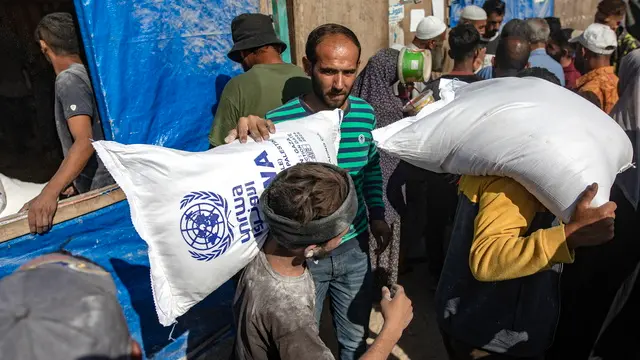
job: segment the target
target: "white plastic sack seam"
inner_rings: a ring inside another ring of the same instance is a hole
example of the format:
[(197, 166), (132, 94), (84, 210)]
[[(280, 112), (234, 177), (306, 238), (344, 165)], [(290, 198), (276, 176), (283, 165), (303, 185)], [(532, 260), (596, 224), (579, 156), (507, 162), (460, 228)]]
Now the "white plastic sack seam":
[(336, 164), (342, 114), (340, 110), (317, 113), (302, 119), (278, 124), (276, 133), (271, 135), (269, 141), (257, 143), (250, 140), (246, 145), (237, 142), (198, 153), (185, 152), (151, 145), (124, 145), (113, 142), (99, 141), (93, 144), (98, 154), (113, 177), (125, 193), (130, 205), (132, 221), (137, 232), (148, 245), (153, 295), (160, 323), (165, 326), (170, 325), (197, 303), (219, 287), (250, 262), (258, 252), (267, 235), (267, 227), (257, 207), (260, 194), (278, 172), (298, 163), (314, 161)]
[(576, 200), (589, 184), (597, 182), (600, 188), (591, 206), (601, 206), (609, 200), (610, 190), (617, 174), (631, 167), (633, 151), (630, 141), (622, 129), (604, 112), (577, 94), (544, 80), (535, 78), (502, 78), (473, 83), (456, 89), (454, 101), (448, 102), (437, 102), (426, 107), (414, 118), (403, 119), (388, 127), (375, 130), (373, 136), (379, 148), (414, 165), (434, 172), (467, 175), (490, 175), (510, 177), (519, 182), (555, 215), (565, 222), (569, 221), (574, 209)]

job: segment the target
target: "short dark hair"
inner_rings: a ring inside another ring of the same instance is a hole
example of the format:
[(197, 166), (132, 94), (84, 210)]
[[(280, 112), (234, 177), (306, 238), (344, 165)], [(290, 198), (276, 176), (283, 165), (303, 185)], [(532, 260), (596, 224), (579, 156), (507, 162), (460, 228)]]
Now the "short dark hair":
[(487, 15), (489, 15), (493, 13), (495, 13), (500, 16), (504, 16), (505, 13), (505, 9), (506, 5), (504, 1), (500, 0), (486, 0), (482, 7), (485, 11)]
[(505, 24), (501, 32), (501, 38), (514, 37), (519, 37), (525, 39), (529, 39), (529, 28), (527, 24), (524, 20), (518, 19), (512, 19)]
[(501, 38), (496, 49), (495, 60), (495, 67), (503, 71), (520, 71), (526, 68), (529, 60), (530, 52), (530, 43), (523, 37), (514, 37)]
[(357, 37), (353, 31), (342, 25), (329, 23), (320, 26), (314, 29), (309, 35), (306, 43), (305, 52), (307, 59), (314, 65), (317, 61), (317, 55), (316, 50), (318, 46), (326, 36), (335, 35), (342, 35), (346, 37), (354, 43), (358, 49), (358, 61), (360, 60), (361, 50), (361, 45)]
[(550, 36), (550, 40), (557, 44), (562, 50), (567, 52), (567, 56), (571, 57), (575, 56), (577, 48), (575, 44), (569, 42), (569, 36), (567, 36), (567, 31), (561, 30), (552, 32)]
[(552, 72), (545, 68), (537, 67), (532, 67), (523, 70), (519, 72), (516, 76), (521, 78), (524, 77), (535, 77), (546, 80), (555, 84), (561, 87), (561, 82)]
[(623, 16), (626, 12), (626, 3), (622, 0), (604, 0), (599, 3), (597, 7), (597, 11), (606, 16)]
[(551, 34), (562, 29), (561, 21), (560, 18), (556, 17), (545, 17), (544, 19), (547, 23), (549, 26)]
[(79, 42), (76, 32), (76, 28), (71, 14), (59, 12), (49, 14), (42, 18), (36, 28), (35, 33), (36, 41), (43, 40), (56, 55), (76, 55), (80, 54)]
[(332, 214), (339, 209), (349, 194), (350, 187), (346, 172), (338, 171), (318, 163), (302, 163), (287, 169), (283, 175), (275, 179), (269, 186), (270, 199), (278, 199), (269, 204), (274, 213), (297, 222), (303, 225), (315, 220), (324, 218)]
[(474, 26), (470, 24), (459, 24), (450, 31), (449, 35), (450, 55), (453, 60), (460, 61), (474, 56), (474, 52), (480, 47), (481, 43), (480, 34)]

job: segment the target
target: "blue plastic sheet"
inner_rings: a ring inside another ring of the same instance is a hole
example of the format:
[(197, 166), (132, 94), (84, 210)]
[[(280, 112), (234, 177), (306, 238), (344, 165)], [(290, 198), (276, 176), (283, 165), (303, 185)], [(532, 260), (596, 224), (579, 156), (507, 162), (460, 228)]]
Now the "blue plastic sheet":
[(138, 143), (152, 144), (189, 151), (205, 150), (208, 146), (207, 136), (213, 120), (212, 113), (225, 83), (242, 69), (225, 56), (232, 45), (230, 30), (231, 20), (240, 13), (258, 12), (259, 0), (75, 0), (78, 18), (94, 86), (98, 100), (107, 139), (127, 144)]
[[(536, 17), (540, 17), (541, 18), (553, 16), (554, 10), (554, 0), (503, 0), (506, 4), (505, 18), (503, 24), (514, 18), (524, 19)], [(462, 9), (467, 6), (472, 5), (482, 6), (486, 0), (452, 0), (450, 8), (450, 26), (452, 27), (456, 26), (459, 20)]]
[(155, 311), (151, 289), (149, 264), (147, 254), (147, 246), (134, 230), (127, 202), (123, 201), (73, 220), (54, 226), (51, 232), (44, 235), (27, 235), (0, 244), (0, 278), (8, 275), (24, 263), (39, 256), (64, 249), (92, 260), (107, 269), (113, 277), (117, 287), (117, 295), (128, 323), (129, 329), (133, 337), (142, 347), (145, 358), (170, 359), (180, 359), (216, 335), (220, 338), (229, 330), (233, 320), (230, 309), (234, 291), (232, 283), (226, 284), (180, 318), (175, 328), (160, 326)]
[[(232, 45), (230, 30), (231, 19), (241, 13), (258, 11), (258, 0), (74, 0), (90, 71), (107, 139), (125, 143), (145, 143), (192, 151), (205, 150), (208, 146), (207, 138), (217, 101), (226, 82), (242, 69), (225, 56)], [(233, 284), (225, 284), (179, 319), (176, 327), (162, 327), (158, 321), (152, 298), (147, 248), (133, 228), (127, 202), (123, 201), (103, 209), (54, 226), (52, 231), (42, 236), (27, 235), (0, 244), (0, 277), (8, 275), (20, 265), (36, 257), (62, 248), (91, 259), (110, 271), (117, 285), (118, 295), (133, 338), (141, 344), (146, 358), (182, 359), (216, 347), (215, 341), (229, 335), (232, 323), (231, 306), (233, 295)]]

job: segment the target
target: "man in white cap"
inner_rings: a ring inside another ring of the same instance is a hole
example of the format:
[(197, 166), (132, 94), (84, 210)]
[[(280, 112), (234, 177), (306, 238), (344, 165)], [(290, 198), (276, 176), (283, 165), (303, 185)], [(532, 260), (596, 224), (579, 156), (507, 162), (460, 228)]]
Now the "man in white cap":
[(474, 26), (478, 31), (481, 35), (485, 33), (487, 21), (487, 14), (484, 9), (475, 5), (471, 5), (464, 8), (461, 13), (460, 18), (460, 24), (470, 24)]
[[(417, 27), (416, 34), (413, 41), (408, 47), (415, 50), (424, 49), (432, 51), (441, 43), (445, 40), (447, 27), (443, 21), (434, 16), (427, 16), (421, 20)], [(403, 47), (394, 45), (393, 47), (399, 50)]]
[[(460, 16), (459, 24), (469, 24), (475, 27), (479, 34), (482, 36), (486, 31), (488, 17), (486, 11), (481, 7), (474, 5), (469, 5), (464, 8), (461, 13)], [(489, 63), (485, 64), (486, 44), (483, 44), (480, 56), (477, 57), (474, 67), (477, 71)], [(445, 62), (445, 67), (448, 71), (450, 65), (453, 61), (449, 56)]]
[[(416, 34), (412, 43), (405, 47), (414, 50), (429, 50), (432, 54), (432, 68), (435, 71), (441, 72), (443, 67), (443, 57), (441, 51), (439, 55), (434, 50), (437, 48), (442, 49), (446, 39), (447, 27), (443, 21), (434, 16), (427, 16), (421, 20), (416, 29)], [(420, 93), (424, 88), (424, 84), (415, 84), (415, 89)], [(391, 48), (398, 50), (402, 50), (403, 46), (400, 44), (394, 44)]]
[(581, 52), (586, 73), (576, 81), (576, 85), (578, 93), (598, 106), (608, 114), (619, 99), (617, 89), (619, 80), (615, 73), (614, 66), (611, 66), (611, 56), (615, 52), (617, 45), (617, 37), (615, 32), (611, 28), (606, 25), (594, 23), (588, 26), (586, 30), (580, 35), (569, 40), (572, 43), (578, 43), (579, 47), (578, 52)]

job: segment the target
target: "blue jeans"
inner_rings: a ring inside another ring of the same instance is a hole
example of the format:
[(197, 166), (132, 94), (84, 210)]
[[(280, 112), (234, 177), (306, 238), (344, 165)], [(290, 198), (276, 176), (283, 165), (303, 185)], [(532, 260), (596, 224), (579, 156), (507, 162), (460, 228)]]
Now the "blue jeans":
[[(373, 294), (373, 279), (369, 255), (357, 246), (352, 249), (340, 254), (331, 256), (320, 260), (316, 263), (312, 261), (307, 262), (315, 283), (316, 291), (316, 320), (320, 322), (324, 299), (329, 292), (331, 300), (331, 311), (339, 345), (340, 355), (340, 360), (354, 360), (359, 358), (367, 351), (366, 340), (368, 336), (370, 313), (372, 308)], [(358, 241), (358, 239), (353, 239), (349, 241)]]

